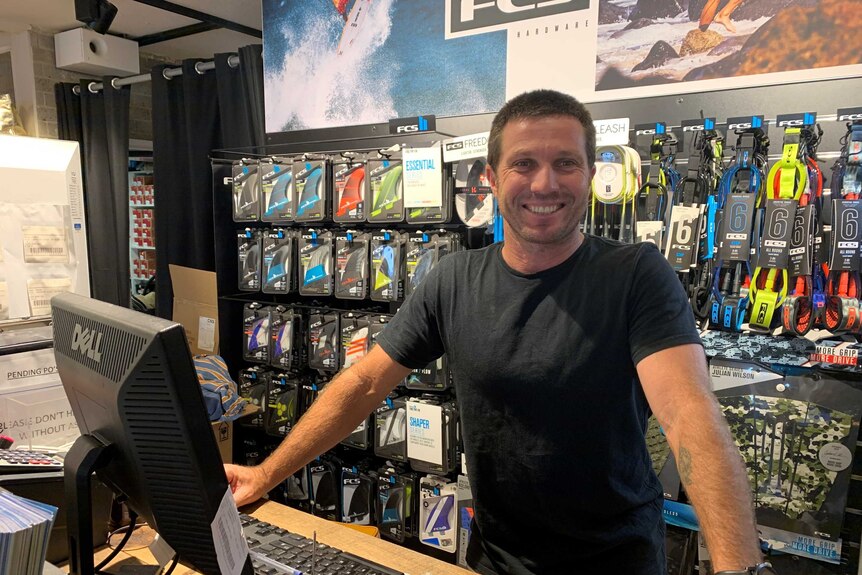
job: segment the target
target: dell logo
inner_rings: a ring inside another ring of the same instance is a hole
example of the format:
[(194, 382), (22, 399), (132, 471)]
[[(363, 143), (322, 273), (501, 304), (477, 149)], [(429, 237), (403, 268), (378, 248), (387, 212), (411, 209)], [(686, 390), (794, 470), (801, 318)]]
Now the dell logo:
[(95, 361), (99, 363), (102, 355), (100, 349), (103, 334), (87, 328), (83, 328), (81, 325), (76, 323), (74, 329), (71, 347), (71, 351), (77, 351)]
[(462, 32), (497, 26), (510, 23), (585, 9), (589, 8), (589, 0), (534, 0), (529, 2), (510, 0), (447, 0), (448, 4), (447, 9), (449, 16), (449, 33)]

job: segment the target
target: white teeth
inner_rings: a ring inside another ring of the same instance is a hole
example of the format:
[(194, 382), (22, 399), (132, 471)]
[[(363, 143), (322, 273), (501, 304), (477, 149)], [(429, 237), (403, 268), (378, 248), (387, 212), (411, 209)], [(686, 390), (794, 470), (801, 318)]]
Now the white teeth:
[(537, 214), (549, 214), (554, 212), (561, 208), (558, 204), (553, 206), (526, 206), (530, 211)]

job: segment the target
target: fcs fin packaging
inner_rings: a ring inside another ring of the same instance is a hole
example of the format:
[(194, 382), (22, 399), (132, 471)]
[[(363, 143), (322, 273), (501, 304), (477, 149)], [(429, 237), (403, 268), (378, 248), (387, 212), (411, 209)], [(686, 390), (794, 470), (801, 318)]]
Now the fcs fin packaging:
[(492, 189), (486, 175), (486, 157), (481, 158), (465, 159), (449, 165), (451, 172), (449, 180), (453, 188), (455, 209), (459, 219), (468, 227), (488, 227), (494, 218)]
[(366, 166), (365, 188), (366, 198), (367, 221), (371, 223), (388, 223), (404, 221), (403, 181), (402, 176), (403, 169), (401, 159), (368, 159)]
[(451, 553), (455, 553), (457, 549), (457, 484), (449, 482), (446, 478), (431, 475), (420, 478), (419, 487), (419, 538), (421, 543), (437, 549)]
[(375, 426), (374, 431), (374, 454), (378, 456), (392, 461), (407, 462), (407, 415), (406, 402), (404, 398), (389, 395), (374, 413)]
[(407, 234), (391, 230), (379, 230), (372, 233), (370, 246), (371, 252), (371, 275), (370, 296), (372, 300), (388, 302), (399, 301), (403, 298), (404, 283), (403, 278), (403, 254), (406, 244)]
[(299, 293), (304, 296), (333, 296), (333, 244), (331, 232), (322, 230), (308, 229), (302, 232), (299, 239), (299, 258), (300, 262)]
[(342, 504), (340, 520), (344, 523), (360, 525), (374, 525), (376, 513), (376, 473), (354, 467), (343, 467), (341, 475), (342, 494), (341, 499)]
[(237, 233), (238, 288), (243, 291), (260, 291), (261, 287), (262, 267), (262, 236), (260, 231), (247, 228)]
[(301, 331), (302, 319), (301, 314), (297, 313), (292, 309), (282, 306), (278, 306), (272, 309), (270, 317), (270, 364), (275, 368), (287, 371), (297, 371), (304, 363), (301, 356), (302, 345), (297, 345)]
[(406, 378), (405, 383), (407, 389), (425, 391), (442, 391), (452, 387), (451, 374), (445, 354), (423, 368), (414, 369)]
[(361, 359), (366, 356), (370, 348), (369, 337), (369, 320), (364, 314), (355, 312), (343, 312), (341, 315), (341, 348), (342, 368), (348, 368)]
[[(359, 161), (347, 158), (343, 160), (333, 162), (332, 166), (333, 178), (333, 187), (332, 218), (334, 222), (343, 223), (366, 222), (365, 205), (365, 187), (366, 167), (364, 161)], [(342, 155), (352, 155), (352, 153), (346, 153)]]
[(297, 419), (299, 403), (299, 384), (286, 373), (274, 373), (269, 379), (266, 392), (266, 405), (263, 423), (265, 432), (269, 435), (282, 437), (287, 435)]
[(286, 224), (293, 221), (293, 189), (292, 160), (287, 158), (272, 158), (260, 161), (260, 174), (262, 193), (261, 221), (279, 224)]
[(392, 316), (388, 314), (381, 314), (377, 315), (368, 315), (369, 327), (369, 349), (376, 343), (379, 334), (383, 332), (386, 326), (392, 318)]
[(398, 472), (393, 468), (383, 468), (378, 471), (377, 488), (377, 519), (380, 530), (381, 536), (395, 542), (402, 543), (416, 532), (415, 523), (416, 512), (417, 480), (415, 474)]
[(444, 230), (434, 232), (418, 231), (409, 235), (407, 242), (406, 265), (406, 271), (405, 296), (409, 296), (425, 278), (430, 270), (439, 262), (440, 258), (460, 248), (460, 234), (450, 234)]
[(269, 364), (270, 321), (271, 308), (256, 302), (243, 305), (243, 334), (244, 338), (243, 357), (246, 361)]
[(442, 402), (438, 396), (424, 395), (418, 398), (412, 398), (406, 401), (407, 421), (407, 454), (411, 468), (418, 472), (442, 474), (448, 474), (454, 470), (458, 462), (458, 412), (454, 402)]
[(371, 446), (372, 436), (371, 430), (373, 425), (373, 421), (371, 417), (364, 420), (355, 428), (353, 432), (340, 442), (343, 445), (362, 450), (366, 450)]
[(287, 293), (296, 289), (295, 283), (295, 263), (296, 259), (295, 250), (295, 232), (281, 228), (264, 231), (262, 243), (263, 262), (262, 283), (262, 292), (272, 294)]
[(238, 374), (238, 392), (241, 397), (245, 399), (252, 405), (256, 406), (261, 409), (257, 414), (250, 418), (241, 420), (243, 425), (247, 425), (251, 427), (262, 427), (266, 401), (266, 392), (272, 373), (269, 369), (259, 366), (248, 367), (241, 369)]
[(457, 557), (457, 565), (467, 568), (468, 564), (466, 558), (467, 551), (472, 533), (472, 521), (475, 514), (474, 510), (473, 497), (468, 476), (458, 474), (457, 479), (458, 526)]
[(308, 467), (303, 466), (281, 484), (281, 495), (286, 504), (310, 513), (310, 491)]
[(310, 498), (312, 513), (316, 516), (333, 521), (340, 521), (341, 505), (341, 462), (331, 455), (324, 455), (309, 463), (308, 468), (311, 489)]
[(257, 160), (242, 159), (233, 163), (232, 168), (233, 221), (238, 222), (254, 222), (260, 220), (260, 203), (261, 195), (259, 175), (259, 168)]
[(368, 294), (370, 234), (349, 230), (335, 234), (336, 267), (334, 293), (335, 297), (341, 299), (365, 299)]
[(328, 204), (330, 181), (329, 161), (325, 160), (298, 159), (293, 162), (292, 170), (293, 178), (294, 218), (296, 222), (320, 222), (328, 219)]
[(322, 372), (333, 373), (337, 372), (340, 367), (341, 333), (340, 324), (340, 315), (336, 312), (329, 312), (313, 311), (309, 314), (308, 335), (308, 367)]

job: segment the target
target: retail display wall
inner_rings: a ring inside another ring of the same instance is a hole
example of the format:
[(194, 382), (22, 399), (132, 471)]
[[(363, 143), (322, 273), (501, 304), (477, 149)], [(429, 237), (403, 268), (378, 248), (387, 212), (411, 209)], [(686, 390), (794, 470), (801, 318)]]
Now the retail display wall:
[[(862, 370), (856, 368), (856, 330), (833, 334), (818, 329), (806, 338), (780, 334), (780, 324), (752, 331), (747, 314), (739, 326), (704, 317), (700, 324), (711, 365), (711, 379), (749, 471), (761, 534), (779, 553), (772, 558), (783, 574), (857, 573), (862, 520), (862, 484), (854, 455), (861, 411)], [(342, 326), (323, 338), (351, 353), (350, 323), (364, 314), (362, 328), (385, 326), (386, 314), (395, 312), (402, 297), (347, 299), (296, 292), (266, 293), (261, 284), (241, 286), (240, 275), (249, 253), (242, 239), (278, 227), (298, 232), (297, 242), (314, 230), (316, 241), (328, 232), (407, 232), (444, 230), (467, 249), (488, 244), (494, 236), (458, 221), (423, 224), (338, 223), (330, 220), (275, 225), (255, 219), (238, 222), (234, 194), (237, 160), (308, 155), (372, 152), (403, 143), (421, 148), (436, 140), (488, 130), (492, 115), (437, 119), (437, 133), (407, 137), (388, 135), (388, 126), (380, 124), (268, 135), (265, 149), (215, 151), (213, 157), (214, 220), (222, 352), (247, 393), (257, 385), (257, 401), (275, 408), (243, 432), (235, 453), (244, 454), (244, 464), (259, 461), (289, 430), (291, 423), (344, 362), (326, 363), (318, 355), (327, 322), (338, 320)], [(848, 122), (837, 118), (837, 110), (855, 107), (862, 79), (850, 79), (589, 104), (594, 119), (628, 118), (628, 142), (639, 151), (644, 184), (661, 162), (649, 158), (657, 135), (644, 127), (661, 122), (679, 141), (670, 161), (683, 179), (688, 168), (693, 133), (682, 130), (683, 121), (714, 117), (716, 133), (724, 139), (723, 170), (730, 170), (740, 135), (728, 129), (727, 118), (764, 116), (769, 144), (763, 176), (786, 153), (785, 129), (774, 122), (780, 115), (812, 112), (823, 131), (815, 157), (832, 199), (841, 195), (832, 185), (832, 166), (839, 157)], [(323, 516), (345, 519), (332, 493), (316, 498), (308, 494), (323, 485), (353, 485), (331, 482), (339, 473), (367, 489), (382, 482), (422, 491), (418, 474), (434, 472), (446, 478), (442, 483), (424, 479), (425, 491), (433, 497), (445, 497), (457, 490), (458, 442), (442, 439), (442, 464), (408, 457), (389, 475), (392, 453), (373, 449), (374, 434), (406, 397), (395, 397), (331, 455), (311, 465), (304, 476), (291, 479), (273, 495)], [(265, 314), (270, 322), (278, 321), (313, 335), (293, 342), (303, 342), (283, 360), (281, 373), (267, 375), (251, 347)], [(407, 399), (422, 408), (431, 404), (444, 427), (457, 419), (453, 394), (442, 363), (407, 383)], [(653, 427), (646, 437), (666, 491), (666, 517), (670, 524), (696, 530), (691, 515), (660, 432)], [(668, 542), (671, 572), (690, 574), (698, 552), (696, 535), (672, 529)], [(419, 545), (410, 535), (415, 527), (401, 515), (389, 537)], [(621, 234), (625, 220), (597, 228), (602, 233)], [(373, 514), (373, 498), (354, 518)], [(668, 195), (665, 214), (670, 215), (672, 199)], [(709, 568), (701, 547), (701, 567)], [(816, 337), (830, 343), (815, 346)], [(698, 260), (691, 272), (704, 265)]]

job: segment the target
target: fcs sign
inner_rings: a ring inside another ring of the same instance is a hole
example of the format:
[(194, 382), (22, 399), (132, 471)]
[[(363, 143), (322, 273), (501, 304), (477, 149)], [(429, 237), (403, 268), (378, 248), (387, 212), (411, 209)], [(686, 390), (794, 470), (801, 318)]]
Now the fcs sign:
[(76, 351), (99, 363), (102, 355), (100, 348), (103, 334), (87, 328), (83, 328), (80, 324), (76, 323), (74, 328), (71, 346), (71, 351)]
[(586, 9), (589, 7), (589, 0), (447, 0), (447, 12), (449, 16), (449, 32), (454, 33), (474, 31), (488, 28), (492, 28), (511, 23)]
[(428, 116), (422, 116), (399, 119), (393, 119), (389, 120), (389, 128), (390, 134), (407, 134), (430, 131), (436, 130), (436, 117), (432, 115)]

